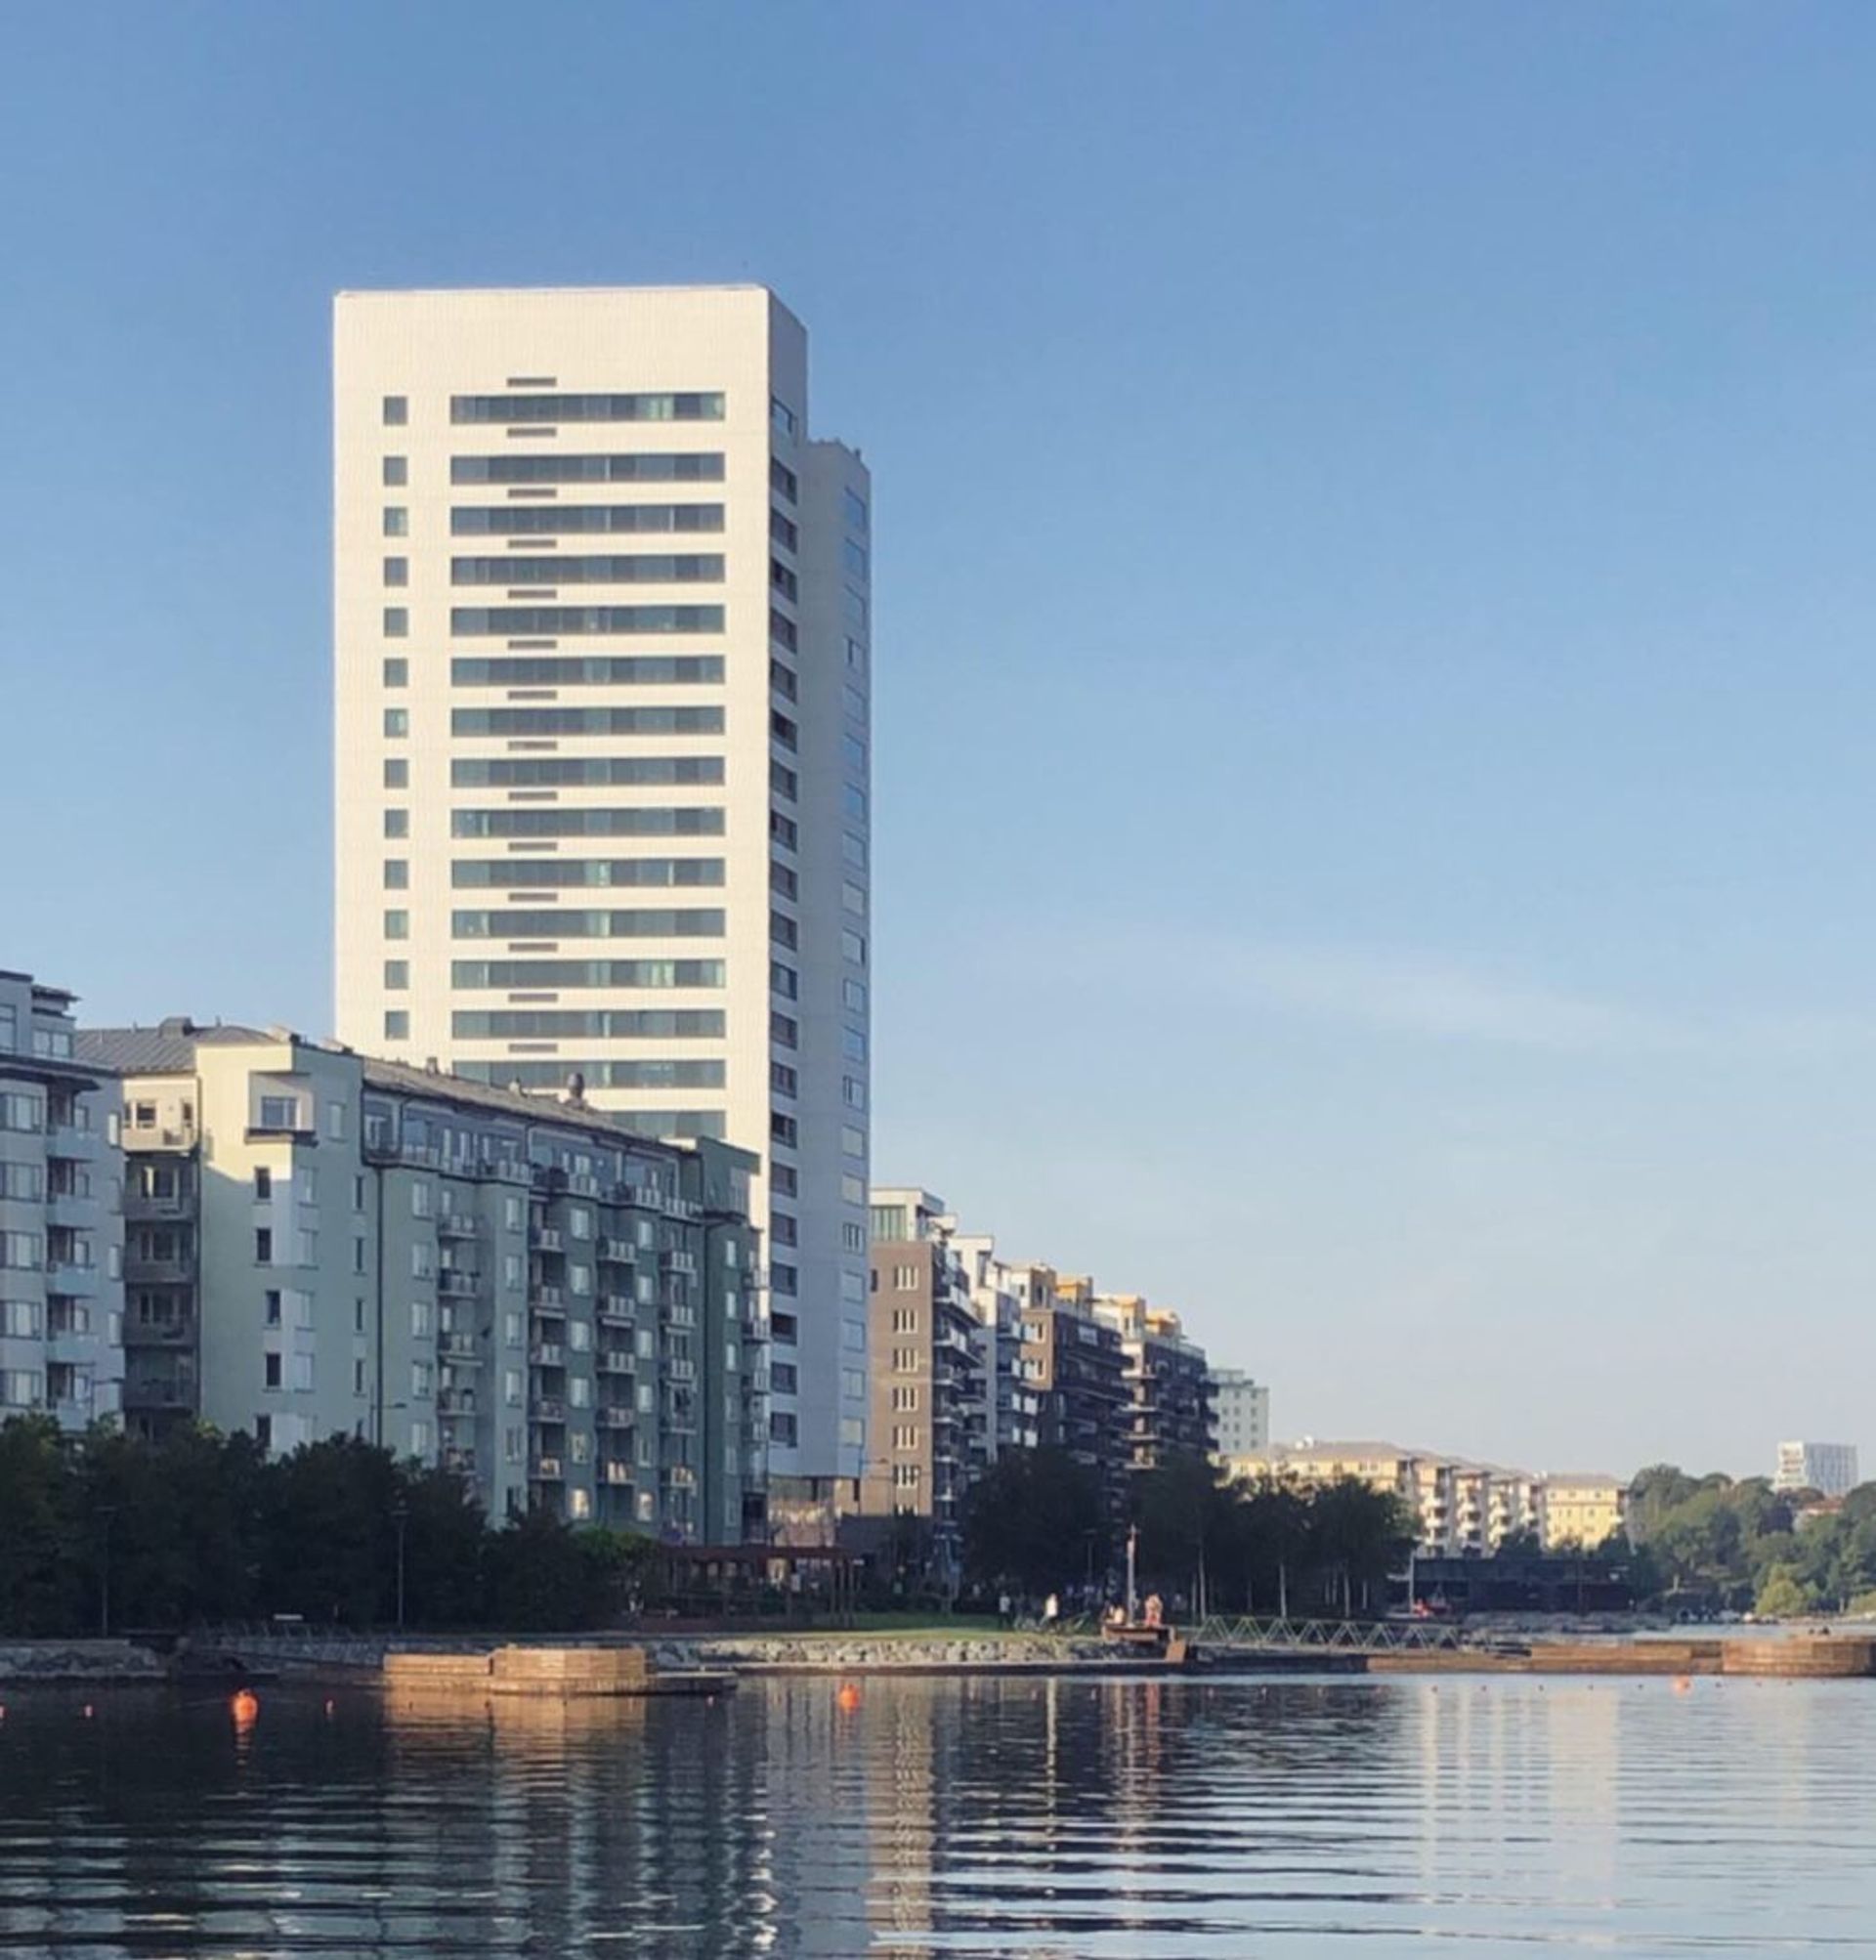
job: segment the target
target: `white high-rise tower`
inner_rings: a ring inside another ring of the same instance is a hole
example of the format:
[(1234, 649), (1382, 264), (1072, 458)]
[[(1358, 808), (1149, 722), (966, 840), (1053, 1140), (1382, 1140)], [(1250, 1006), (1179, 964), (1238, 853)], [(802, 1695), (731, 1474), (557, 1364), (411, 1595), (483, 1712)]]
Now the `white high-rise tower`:
[(354, 1046), (500, 1084), (557, 1087), (577, 1075), (590, 1100), (660, 1135), (722, 1135), (763, 1157), (751, 1214), (764, 1225), (773, 1337), (769, 1475), (785, 1501), (792, 1479), (859, 1475), (865, 1455), (870, 933), (871, 481), (855, 451), (808, 437), (806, 333), (764, 288), (346, 292), (335, 301), (336, 981), (338, 1031)]

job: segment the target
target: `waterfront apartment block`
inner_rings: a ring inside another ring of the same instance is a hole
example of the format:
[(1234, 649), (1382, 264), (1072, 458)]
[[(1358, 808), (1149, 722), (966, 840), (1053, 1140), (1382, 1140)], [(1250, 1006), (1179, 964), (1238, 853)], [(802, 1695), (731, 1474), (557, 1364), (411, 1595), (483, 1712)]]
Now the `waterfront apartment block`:
[(1778, 1443), (1773, 1489), (1782, 1492), (1812, 1490), (1827, 1498), (1840, 1498), (1855, 1487), (1858, 1480), (1858, 1463), (1856, 1446), (1843, 1443), (1794, 1441)]
[(1572, 1474), (1551, 1473), (1539, 1480), (1536, 1496), (1538, 1524), (1545, 1551), (1571, 1548), (1594, 1551), (1610, 1541), (1627, 1537), (1629, 1490), (1625, 1481), (1603, 1473)]
[(1592, 1550), (1626, 1530), (1627, 1487), (1608, 1476), (1535, 1475), (1525, 1470), (1375, 1441), (1304, 1441), (1295, 1445), (1221, 1459), (1227, 1475), (1256, 1481), (1270, 1475), (1313, 1488), (1348, 1477), (1396, 1496), (1415, 1530), (1417, 1552), (1428, 1556), (1481, 1556), (1495, 1553), (1510, 1539), (1539, 1538), (1546, 1551), (1571, 1545)]
[(872, 1448), (861, 1482), (863, 1513), (870, 1516), (907, 1515), (929, 1520), (937, 1568), (955, 1571), (960, 1551), (963, 1499), (985, 1463), (982, 1328), (971, 1302), (961, 1262), (950, 1243), (950, 1219), (940, 1201), (917, 1189), (874, 1190), (871, 1199), (871, 1266)]
[(1221, 1460), (1252, 1455), (1267, 1450), (1269, 1443), (1269, 1390), (1247, 1372), (1238, 1369), (1215, 1368), (1212, 1374), (1212, 1397), (1216, 1423), (1215, 1455)]
[(965, 1289), (978, 1324), (979, 1376), (982, 1385), (981, 1428), (985, 1463), (993, 1463), (1004, 1451), (1037, 1447), (1040, 1439), (1041, 1394), (1023, 1373), (1022, 1312), (1018, 1298), (1016, 1275), (1006, 1261), (999, 1258), (991, 1236), (955, 1231), (950, 1243), (962, 1267)]
[(350, 1044), (499, 1087), (581, 1087), (585, 1099), (651, 1136), (725, 1139), (756, 1154), (752, 1215), (766, 1233), (776, 1369), (767, 1434), (778, 1491), (818, 1501), (834, 1478), (858, 1478), (867, 1450), (872, 512), (869, 474), (854, 449), (810, 438), (807, 337), (799, 320), (761, 287), (343, 293), (335, 303), (336, 982), (339, 1034)]
[(689, 1542), (733, 1543), (760, 1530), (766, 1431), (766, 1328), (752, 1288), (759, 1244), (746, 1214), (753, 1158), (712, 1138), (685, 1146), (643, 1137), (602, 1111), (362, 1056), (290, 1033), (171, 1020), (154, 1028), (84, 1031), (79, 1055), (122, 1077), (127, 1190), (126, 1423), (147, 1435), (186, 1419), (252, 1432), (274, 1452), (352, 1434), (464, 1476), (495, 1518), (534, 1508)]
[(1211, 1403), (1211, 1377), (1205, 1350), (1185, 1336), (1179, 1315), (1133, 1295), (1098, 1295), (1092, 1300), (1095, 1318), (1119, 1334), (1128, 1396), (1128, 1462), (1133, 1470), (1153, 1470), (1179, 1456), (1211, 1457), (1215, 1445), (1215, 1422)]
[(1020, 1314), (1022, 1376), (1038, 1397), (1038, 1433), (1041, 1446), (1061, 1448), (1097, 1474), (1111, 1517), (1124, 1516), (1128, 1501), (1130, 1455), (1130, 1398), (1120, 1334), (1094, 1315), (1091, 1282), (1064, 1277), (1045, 1264), (1014, 1264), (1008, 1269)]
[(123, 1375), (120, 1179), (115, 1081), (74, 1057), (73, 995), (16, 971), (0, 971), (0, 1418), (48, 1412), (68, 1431), (118, 1414)]

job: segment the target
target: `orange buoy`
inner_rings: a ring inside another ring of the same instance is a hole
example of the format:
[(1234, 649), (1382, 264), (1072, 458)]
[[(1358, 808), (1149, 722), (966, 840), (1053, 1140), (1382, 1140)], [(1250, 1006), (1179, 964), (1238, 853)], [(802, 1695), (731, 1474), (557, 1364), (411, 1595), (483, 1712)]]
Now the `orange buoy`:
[(844, 1711), (851, 1711), (858, 1708), (861, 1702), (861, 1694), (857, 1685), (850, 1682), (841, 1683), (836, 1694), (836, 1705)]
[(1678, 1694), (1684, 1694), (1689, 1692), (1692, 1684), (1690, 1680), (1684, 1676), (1675, 1679), (1673, 1685), (1673, 1691)]
[(258, 1697), (250, 1690), (243, 1688), (235, 1693), (231, 1700), (231, 1712), (235, 1728), (241, 1732), (252, 1727), (258, 1717), (259, 1707)]

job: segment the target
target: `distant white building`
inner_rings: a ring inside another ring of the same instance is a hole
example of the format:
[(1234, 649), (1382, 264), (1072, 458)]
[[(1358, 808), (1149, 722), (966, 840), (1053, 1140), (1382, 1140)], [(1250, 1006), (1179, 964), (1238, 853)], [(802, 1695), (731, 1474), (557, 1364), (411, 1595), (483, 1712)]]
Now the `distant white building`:
[(1855, 1487), (1858, 1481), (1857, 1448), (1854, 1445), (1828, 1442), (1788, 1441), (1778, 1443), (1773, 1487), (1779, 1491), (1813, 1489), (1827, 1497), (1841, 1497)]
[(1269, 1447), (1269, 1389), (1245, 1371), (1236, 1369), (1214, 1369), (1213, 1378), (1217, 1438), (1215, 1454), (1219, 1459), (1258, 1454)]

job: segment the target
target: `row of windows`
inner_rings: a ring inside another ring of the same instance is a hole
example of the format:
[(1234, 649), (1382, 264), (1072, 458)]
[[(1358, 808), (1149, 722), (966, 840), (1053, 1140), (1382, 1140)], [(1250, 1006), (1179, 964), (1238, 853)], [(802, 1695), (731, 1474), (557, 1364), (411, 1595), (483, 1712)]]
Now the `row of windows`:
[(591, 533), (720, 533), (724, 528), (724, 505), (715, 502), (687, 504), (587, 505), (516, 505), (451, 508), (450, 531), (454, 535), (537, 535)]
[(451, 561), (451, 584), (491, 584), (512, 587), (590, 582), (607, 583), (645, 582), (722, 582), (725, 561), (721, 554), (684, 554), (571, 555), (564, 557), (454, 557)]
[(457, 395), (450, 399), (451, 423), (524, 423), (720, 420), (724, 417), (724, 397), (721, 393), (689, 393)]
[(723, 936), (726, 914), (719, 908), (597, 911), (456, 911), (451, 914), (451, 931), (454, 938), (557, 938)]
[(576, 454), (516, 454), (451, 457), (450, 480), (456, 484), (506, 483), (559, 483), (600, 481), (722, 481), (725, 473), (722, 451)]
[(562, 607), (558, 606), (463, 607), (450, 609), (450, 632), (459, 635), (575, 635), (596, 633), (722, 633), (725, 627), (725, 609), (721, 606), (645, 606)]
[(451, 1014), (452, 1035), (461, 1039), (633, 1039), (722, 1038), (726, 1032), (726, 1017), (722, 1008), (646, 1010), (458, 1010)]
[(681, 685), (720, 683), (726, 677), (723, 656), (614, 657), (584, 658), (458, 658), (451, 661), (451, 682), (458, 686), (551, 687), (575, 685)]
[(723, 757), (558, 757), (532, 758), (454, 758), (451, 762), (451, 786), (459, 788), (571, 786), (722, 785), (725, 779)]
[[(454, 1072), (465, 1080), (502, 1087), (516, 1082), (524, 1088), (560, 1088), (571, 1069), (580, 1069), (590, 1087), (629, 1087), (623, 1083), (605, 1083), (593, 1071), (606, 1069), (609, 1064), (569, 1064), (557, 1060), (535, 1061), (502, 1058), (490, 1061), (458, 1061)], [(672, 1110), (609, 1110), (609, 1119), (619, 1127), (642, 1136), (678, 1139), (724, 1138), (727, 1121), (720, 1111)]]
[(580, 860), (536, 859), (460, 860), (451, 866), (451, 883), (456, 887), (538, 888), (576, 886), (716, 886), (725, 883), (725, 864), (722, 858), (665, 858)]
[(726, 815), (720, 807), (641, 807), (624, 809), (459, 809), (451, 812), (451, 834), (458, 837), (561, 837), (586, 835), (723, 834)]
[(458, 736), (505, 736), (722, 734), (725, 710), (717, 705), (699, 706), (487, 708), (456, 708), (451, 711), (451, 733)]
[(455, 960), (451, 966), (451, 986), (458, 989), (593, 988), (624, 990), (724, 987), (726, 963), (719, 959), (584, 960), (543, 959), (495, 960)]

